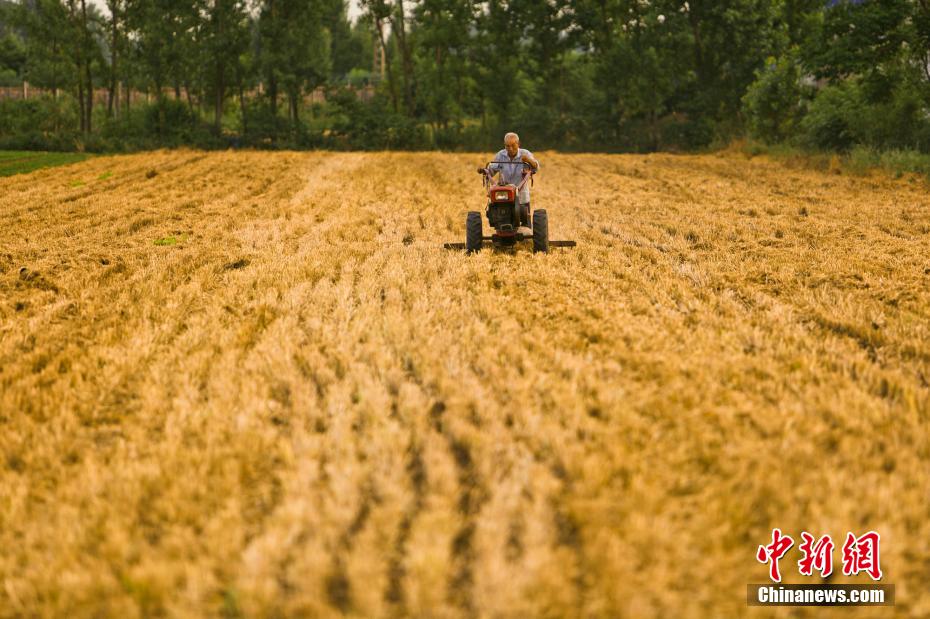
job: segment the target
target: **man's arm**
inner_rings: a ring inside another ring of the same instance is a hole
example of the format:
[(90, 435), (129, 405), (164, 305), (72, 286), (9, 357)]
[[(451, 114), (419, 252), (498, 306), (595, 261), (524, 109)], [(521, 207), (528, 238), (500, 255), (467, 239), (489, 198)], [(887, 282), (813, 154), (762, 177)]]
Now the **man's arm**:
[(502, 166), (498, 165), (497, 163), (500, 153), (496, 153), (492, 161), (487, 167), (489, 173), (492, 178), (501, 170)]
[(524, 149), (521, 159), (523, 162), (529, 164), (532, 168), (534, 172), (538, 172), (540, 167), (539, 161), (534, 157), (530, 151)]

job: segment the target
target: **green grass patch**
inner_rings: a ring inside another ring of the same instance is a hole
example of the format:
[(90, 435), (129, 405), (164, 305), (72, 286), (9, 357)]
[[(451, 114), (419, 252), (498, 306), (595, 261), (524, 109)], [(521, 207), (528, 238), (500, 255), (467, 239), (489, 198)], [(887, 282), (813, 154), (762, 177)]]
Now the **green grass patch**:
[(896, 177), (900, 177), (907, 173), (919, 174), (930, 178), (930, 156), (913, 150), (893, 150), (881, 151), (865, 147), (857, 146), (848, 154), (848, 165), (853, 172), (859, 174), (864, 174), (873, 169), (880, 169), (890, 172)]
[(767, 145), (759, 142), (751, 141), (736, 146), (749, 156), (766, 155), (774, 159), (791, 164), (824, 171), (840, 171), (859, 176), (866, 175), (874, 170), (886, 172), (897, 179), (906, 174), (916, 174), (924, 177), (930, 182), (930, 155), (911, 150), (891, 150), (883, 151), (864, 146), (857, 146), (846, 153), (838, 153), (811, 151), (784, 144)]
[(76, 180), (69, 183), (70, 188), (71, 187), (78, 187), (82, 186), (86, 183), (85, 182), (80, 180)]
[(97, 180), (106, 180), (112, 177), (113, 175), (112, 171), (107, 171), (99, 176)]
[(70, 153), (27, 151), (0, 151), (0, 177), (32, 172), (39, 169), (76, 163), (87, 159), (90, 155), (83, 153)]
[(33, 157), (42, 154), (37, 152), (29, 151), (0, 151), (0, 163), (10, 160), (15, 159), (21, 159), (25, 157)]
[(184, 241), (190, 236), (186, 233), (181, 234), (173, 236), (168, 236), (158, 239), (154, 241), (154, 245), (159, 246), (172, 246)]

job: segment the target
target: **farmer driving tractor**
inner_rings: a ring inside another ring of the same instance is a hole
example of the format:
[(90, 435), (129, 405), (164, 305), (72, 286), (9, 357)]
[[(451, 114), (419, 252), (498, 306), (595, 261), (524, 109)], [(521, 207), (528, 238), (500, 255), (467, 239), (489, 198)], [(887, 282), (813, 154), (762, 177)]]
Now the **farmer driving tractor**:
[[(548, 231), (548, 212), (544, 209), (531, 210), (529, 186), (540, 165), (531, 152), (520, 147), (519, 136), (511, 132), (504, 136), (504, 146), (485, 167), (478, 167), (487, 198), (484, 214), (493, 233), (484, 236), (482, 212), (468, 211), (465, 224), (465, 243), (444, 243), (446, 249), (463, 249), (470, 254), (480, 251), (485, 242), (497, 248), (513, 248), (524, 242), (531, 242), (533, 253), (548, 253), (551, 247), (575, 247), (575, 241), (563, 240), (550, 241)], [(499, 174), (500, 178), (496, 183), (493, 178)]]
[[(515, 165), (505, 165), (519, 162), (523, 162), (531, 168), (533, 173), (538, 172), (540, 164), (530, 151), (520, 148), (519, 136), (515, 133), (509, 132), (504, 137), (504, 148), (497, 153), (487, 169), (490, 176), (500, 173), (500, 185), (520, 185), (525, 166)], [(531, 236), (532, 232), (529, 227), (530, 199), (529, 184), (525, 183), (519, 193), (517, 214), (519, 218), (519, 226), (517, 232), (526, 236)], [(479, 168), (479, 172), (484, 170)]]

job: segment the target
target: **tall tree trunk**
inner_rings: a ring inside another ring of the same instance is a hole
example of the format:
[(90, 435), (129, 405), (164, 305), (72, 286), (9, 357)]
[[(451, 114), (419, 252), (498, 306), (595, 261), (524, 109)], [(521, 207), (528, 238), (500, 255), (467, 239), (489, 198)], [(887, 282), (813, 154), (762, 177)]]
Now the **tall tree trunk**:
[(87, 83), (86, 96), (87, 100), (85, 112), (87, 117), (86, 124), (86, 130), (88, 134), (92, 131), (92, 114), (94, 99), (93, 81), (91, 71), (91, 64), (89, 59), (85, 59), (85, 78)]
[[(83, 62), (83, 58), (85, 50), (82, 43), (76, 43), (74, 50), (74, 59), (77, 76), (77, 97), (79, 109), (79, 117), (80, 133), (86, 134), (86, 115), (85, 110), (86, 100), (84, 94), (84, 85), (82, 72)], [(69, 0), (68, 5), (69, 17), (74, 28), (78, 30), (78, 22), (77, 9), (74, 0)]]
[(394, 15), (393, 28), (396, 34), (398, 45), (400, 47), (402, 64), (405, 104), (408, 115), (413, 115), (415, 106), (414, 95), (412, 56), (406, 37), (406, 30), (404, 8), (403, 0), (398, 0), (397, 6), (397, 10)]
[[(269, 66), (267, 77), (267, 92), (270, 115), (275, 122), (277, 117), (278, 91), (278, 84), (274, 66)], [(269, 38), (274, 40), (274, 43), (277, 43), (278, 24), (277, 5), (275, 0), (268, 0), (269, 14), (273, 34)], [(272, 59), (275, 55), (274, 50), (271, 50)]]
[(289, 115), (294, 129), (297, 129), (299, 121), (299, 88), (295, 89), (290, 89), (289, 94), (289, 101), (290, 113)]
[[(60, 130), (60, 112), (57, 105), (59, 98), (59, 91), (56, 71), (52, 75), (52, 82), (51, 86), (52, 88), (53, 98), (56, 104), (55, 108), (54, 125), (54, 132), (57, 134)], [(53, 56), (57, 57), (59, 50), (57, 37), (53, 43)]]
[[(164, 135), (166, 122), (165, 113), (165, 108), (163, 98), (163, 86), (160, 74), (156, 79), (155, 85), (156, 91), (157, 116), (158, 120), (157, 125), (158, 129), (157, 132), (159, 136)], [(149, 97), (147, 93), (147, 102), (149, 101)]]
[(79, 73), (78, 86), (78, 97), (80, 124), (80, 131), (82, 134), (86, 133), (86, 125), (85, 104), (83, 80), (81, 78)]
[[(598, 4), (600, 16), (599, 22), (600, 28), (595, 31), (594, 57), (596, 62), (607, 64), (613, 45), (617, 44), (613, 36), (610, 15), (608, 11), (608, 0), (599, 0)], [(610, 79), (599, 81), (604, 93), (603, 121), (611, 138), (615, 141), (619, 136), (619, 97), (615, 80)]]
[(687, 12), (694, 40), (694, 50), (696, 75), (699, 83), (706, 87), (707, 83), (705, 80), (705, 58), (704, 47), (700, 27), (700, 23), (699, 18), (695, 15), (694, 6)]
[(242, 126), (241, 129), (243, 138), (248, 132), (246, 103), (245, 100), (243, 80), (240, 72), (238, 83), (238, 91)]
[(194, 114), (194, 104), (192, 96), (192, 91), (191, 86), (189, 80), (185, 80), (184, 86), (186, 99), (188, 103), (189, 109), (192, 115)]
[(396, 84), (393, 73), (393, 68), (386, 59), (386, 43), (384, 33), (384, 24), (382, 18), (375, 18), (375, 24), (382, 52), (382, 71), (386, 65), (387, 73), (387, 79), (394, 112), (398, 112), (398, 96), (396, 90)]
[(115, 2), (110, 1), (109, 8), (111, 15), (111, 36), (110, 45), (111, 57), (107, 107), (107, 117), (113, 118), (116, 100), (118, 96), (117, 73), (118, 51), (118, 8)]
[(217, 78), (214, 109), (214, 127), (216, 134), (220, 133), (225, 91), (224, 74), (224, 67), (222, 63), (219, 63), (217, 69)]
[(92, 43), (90, 37), (87, 15), (86, 0), (81, 0), (82, 24), (83, 29), (85, 53), (84, 56), (84, 70), (86, 82), (86, 92), (87, 102), (85, 107), (86, 119), (86, 132), (90, 133), (92, 129), (93, 88), (91, 66), (92, 61), (90, 52)]
[[(52, 88), (53, 98), (56, 104), (54, 107), (54, 111), (53, 130), (56, 135), (60, 130), (60, 111), (57, 104), (59, 98), (57, 81), (57, 77), (53, 72), (52, 81)], [(53, 45), (56, 55), (58, 50), (56, 41)]]
[(268, 83), (268, 93), (269, 107), (272, 118), (276, 118), (277, 114), (278, 84), (273, 69), (269, 72)]
[[(437, 89), (441, 94), (446, 92), (445, 84), (444, 63), (444, 59), (441, 48), (437, 46), (434, 52), (437, 69)], [(447, 126), (447, 115), (445, 105), (439, 105), (435, 111), (435, 115), (441, 126), (445, 129)]]
[[(215, 67), (214, 110), (214, 130), (218, 136), (221, 131), (221, 126), (225, 93), (225, 58), (222, 51), (217, 54), (216, 51)], [(214, 5), (212, 17), (214, 32), (217, 41), (222, 41), (224, 32), (224, 23), (222, 15), (225, 8), (219, 0)]]
[[(919, 18), (918, 23), (930, 23), (930, 0), (919, 0)], [(930, 83), (930, 49), (924, 49), (921, 55), (920, 63), (923, 70), (924, 76)], [(922, 39), (926, 42), (926, 38)], [(924, 47), (927, 47), (925, 43)]]

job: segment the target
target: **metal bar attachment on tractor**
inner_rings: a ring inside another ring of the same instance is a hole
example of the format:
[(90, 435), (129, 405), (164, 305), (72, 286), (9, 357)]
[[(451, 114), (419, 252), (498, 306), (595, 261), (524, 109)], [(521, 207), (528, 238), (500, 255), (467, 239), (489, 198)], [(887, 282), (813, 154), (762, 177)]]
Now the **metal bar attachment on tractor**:
[[(576, 241), (556, 240), (558, 241), (549, 241), (549, 247), (576, 247)], [(466, 243), (446, 243), (443, 245), (444, 249), (462, 250), (466, 250)], [(483, 240), (483, 244), (491, 242), (490, 237), (485, 237)]]

